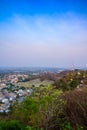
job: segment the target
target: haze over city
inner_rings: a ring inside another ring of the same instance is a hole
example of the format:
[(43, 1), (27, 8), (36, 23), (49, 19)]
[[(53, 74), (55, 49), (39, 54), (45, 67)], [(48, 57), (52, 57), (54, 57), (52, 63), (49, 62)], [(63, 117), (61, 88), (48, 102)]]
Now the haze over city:
[(22, 67), (25, 66), (29, 66), (58, 67), (71, 67), (73, 63), (76, 67), (87, 67), (87, 4), (86, 0), (61, 0), (63, 1), (56, 0), (0, 0), (0, 66), (9, 66), (13, 67), (18, 66)]

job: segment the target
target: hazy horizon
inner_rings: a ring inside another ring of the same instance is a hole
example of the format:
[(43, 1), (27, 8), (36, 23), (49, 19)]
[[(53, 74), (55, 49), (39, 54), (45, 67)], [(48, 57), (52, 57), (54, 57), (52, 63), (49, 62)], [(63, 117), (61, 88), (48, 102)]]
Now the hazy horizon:
[(84, 0), (66, 0), (66, 2), (63, 0), (61, 2), (56, 0), (47, 0), (49, 1), (43, 0), (18, 0), (20, 1), (14, 0), (1, 0), (0, 3), (0, 66), (9, 67), (17, 67), (15, 66), (22, 67), (59, 67), (70, 68), (74, 65), (76, 67), (87, 67), (87, 13), (87, 6), (86, 8), (87, 2)]

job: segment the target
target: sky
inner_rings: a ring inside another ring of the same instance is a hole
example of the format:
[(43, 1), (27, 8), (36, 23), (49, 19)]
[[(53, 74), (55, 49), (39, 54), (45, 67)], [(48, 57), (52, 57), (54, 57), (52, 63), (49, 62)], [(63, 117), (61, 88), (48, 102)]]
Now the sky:
[(0, 0), (0, 66), (5, 67), (10, 67), (8, 66), (15, 67), (63, 67), (69, 67), (69, 69), (73, 65), (77, 67), (87, 67), (87, 1), (85, 0)]

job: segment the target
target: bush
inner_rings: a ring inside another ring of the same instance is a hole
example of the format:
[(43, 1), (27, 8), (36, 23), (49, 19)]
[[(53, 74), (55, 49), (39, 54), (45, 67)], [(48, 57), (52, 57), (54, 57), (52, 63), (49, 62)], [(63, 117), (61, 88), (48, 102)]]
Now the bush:
[(1, 121), (0, 124), (0, 130), (22, 130), (23, 126), (19, 121), (15, 120), (12, 120), (8, 121)]
[(77, 89), (73, 91), (69, 92), (68, 92), (64, 95), (64, 99), (66, 103), (65, 106), (65, 113), (67, 116), (73, 127), (81, 129), (79, 127), (81, 126), (85, 129), (87, 129), (87, 87), (86, 89), (84, 88), (81, 89)]

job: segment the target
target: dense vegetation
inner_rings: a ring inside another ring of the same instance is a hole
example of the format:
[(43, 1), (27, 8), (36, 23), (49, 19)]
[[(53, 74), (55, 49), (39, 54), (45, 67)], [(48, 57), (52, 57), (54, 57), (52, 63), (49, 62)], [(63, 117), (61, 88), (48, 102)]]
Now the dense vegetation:
[(50, 85), (46, 86), (40, 85), (40, 87), (33, 88), (34, 90), (34, 92), (21, 103), (16, 102), (12, 107), (11, 105), (11, 112), (8, 114), (2, 114), (0, 117), (0, 130), (86, 130), (87, 128), (87, 90), (86, 86), (87, 78), (87, 72), (83, 71), (82, 70), (79, 74), (76, 70), (75, 72), (71, 72), (64, 76), (60, 79), (55, 81), (53, 85)]

